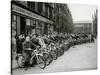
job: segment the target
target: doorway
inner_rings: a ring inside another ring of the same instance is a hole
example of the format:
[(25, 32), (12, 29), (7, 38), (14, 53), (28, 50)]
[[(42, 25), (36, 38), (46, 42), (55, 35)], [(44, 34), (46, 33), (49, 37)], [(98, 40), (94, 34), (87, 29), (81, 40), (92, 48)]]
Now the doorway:
[(26, 26), (25, 28), (26, 24), (26, 20), (25, 17), (21, 17), (20, 20), (21, 25), (20, 23), (21, 27), (20, 28), (21, 34), (25, 34)]

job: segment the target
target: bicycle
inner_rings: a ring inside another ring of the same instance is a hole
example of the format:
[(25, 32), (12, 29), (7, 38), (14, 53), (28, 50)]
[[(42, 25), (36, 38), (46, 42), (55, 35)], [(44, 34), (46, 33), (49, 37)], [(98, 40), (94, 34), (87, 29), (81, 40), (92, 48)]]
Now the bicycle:
[[(30, 59), (29, 64), (31, 64), (31, 65), (35, 62), (33, 61), (36, 56), (36, 62), (41, 69), (44, 69), (46, 65), (44, 60), (43, 57), (43, 53), (38, 49), (34, 49), (36, 50), (30, 50), (32, 51), (31, 58), (30, 57), (29, 61)], [(21, 54), (18, 56), (17, 63), (19, 67), (25, 67), (25, 63), (23, 54)]]

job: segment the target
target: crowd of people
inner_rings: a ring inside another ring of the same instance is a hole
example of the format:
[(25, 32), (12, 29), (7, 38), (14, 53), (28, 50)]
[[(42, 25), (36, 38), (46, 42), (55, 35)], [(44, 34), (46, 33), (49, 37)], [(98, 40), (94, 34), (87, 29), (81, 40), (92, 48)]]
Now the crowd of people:
[[(94, 37), (93, 39), (92, 35), (82, 34), (68, 34), (70, 35), (66, 34), (68, 35), (64, 34), (55, 34), (57, 35), (53, 34), (47, 35), (43, 34), (45, 35), (32, 34), (25, 37), (25, 36), (26, 35), (22, 34), (18, 36), (17, 35), (16, 40), (13, 36), (12, 39), (12, 43), (11, 43), (12, 45), (12, 59), (16, 59), (15, 58), (13, 58), (13, 54), (14, 56), (16, 53), (16, 57), (19, 55), (23, 54), (26, 67), (29, 62), (32, 54), (32, 53), (34, 50), (43, 48), (48, 50), (50, 49), (49, 46), (52, 47), (54, 44), (56, 47), (57, 50), (58, 48), (57, 46), (61, 47), (60, 46), (66, 49), (67, 48), (63, 47), (65, 44), (66, 43), (68, 44), (67, 47), (68, 45), (67, 50), (69, 46), (69, 49), (71, 45), (72, 46), (83, 43), (90, 42), (94, 42)], [(61, 55), (61, 51), (61, 50), (57, 52), (59, 52), (58, 55), (59, 56)], [(62, 55), (64, 53), (63, 51)]]

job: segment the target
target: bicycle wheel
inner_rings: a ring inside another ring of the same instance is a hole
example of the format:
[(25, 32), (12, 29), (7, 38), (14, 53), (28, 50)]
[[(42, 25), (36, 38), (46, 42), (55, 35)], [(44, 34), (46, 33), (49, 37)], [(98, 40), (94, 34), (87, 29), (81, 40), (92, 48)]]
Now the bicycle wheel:
[(61, 56), (60, 49), (56, 49), (58, 50), (57, 55), (59, 58)]
[(55, 51), (51, 51), (51, 55), (54, 61), (55, 60), (57, 59), (57, 55)]
[(37, 62), (38, 66), (42, 69), (44, 69), (46, 66), (45, 62), (42, 56), (38, 55), (37, 58)]
[(18, 55), (17, 63), (20, 68), (24, 67), (24, 58), (21, 54), (19, 57)]
[(56, 60), (58, 58), (57, 54), (58, 56), (57, 50), (56, 48), (55, 53), (56, 56), (54, 60)]
[(47, 59), (46, 60), (46, 66), (47, 66), (51, 63), (53, 59), (51, 55), (52, 54), (49, 54)]
[(48, 57), (50, 55), (46, 53), (45, 53), (43, 53), (43, 57), (45, 61)]

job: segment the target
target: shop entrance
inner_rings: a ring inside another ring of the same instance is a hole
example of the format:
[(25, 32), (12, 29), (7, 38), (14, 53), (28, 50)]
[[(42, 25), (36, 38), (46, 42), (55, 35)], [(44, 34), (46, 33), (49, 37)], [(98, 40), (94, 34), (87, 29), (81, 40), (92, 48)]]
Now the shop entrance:
[(20, 20), (21, 25), (20, 23), (21, 27), (20, 28), (21, 31), (21, 34), (25, 34), (25, 29), (26, 29), (25, 25), (26, 27), (26, 22), (25, 17), (21, 17)]

